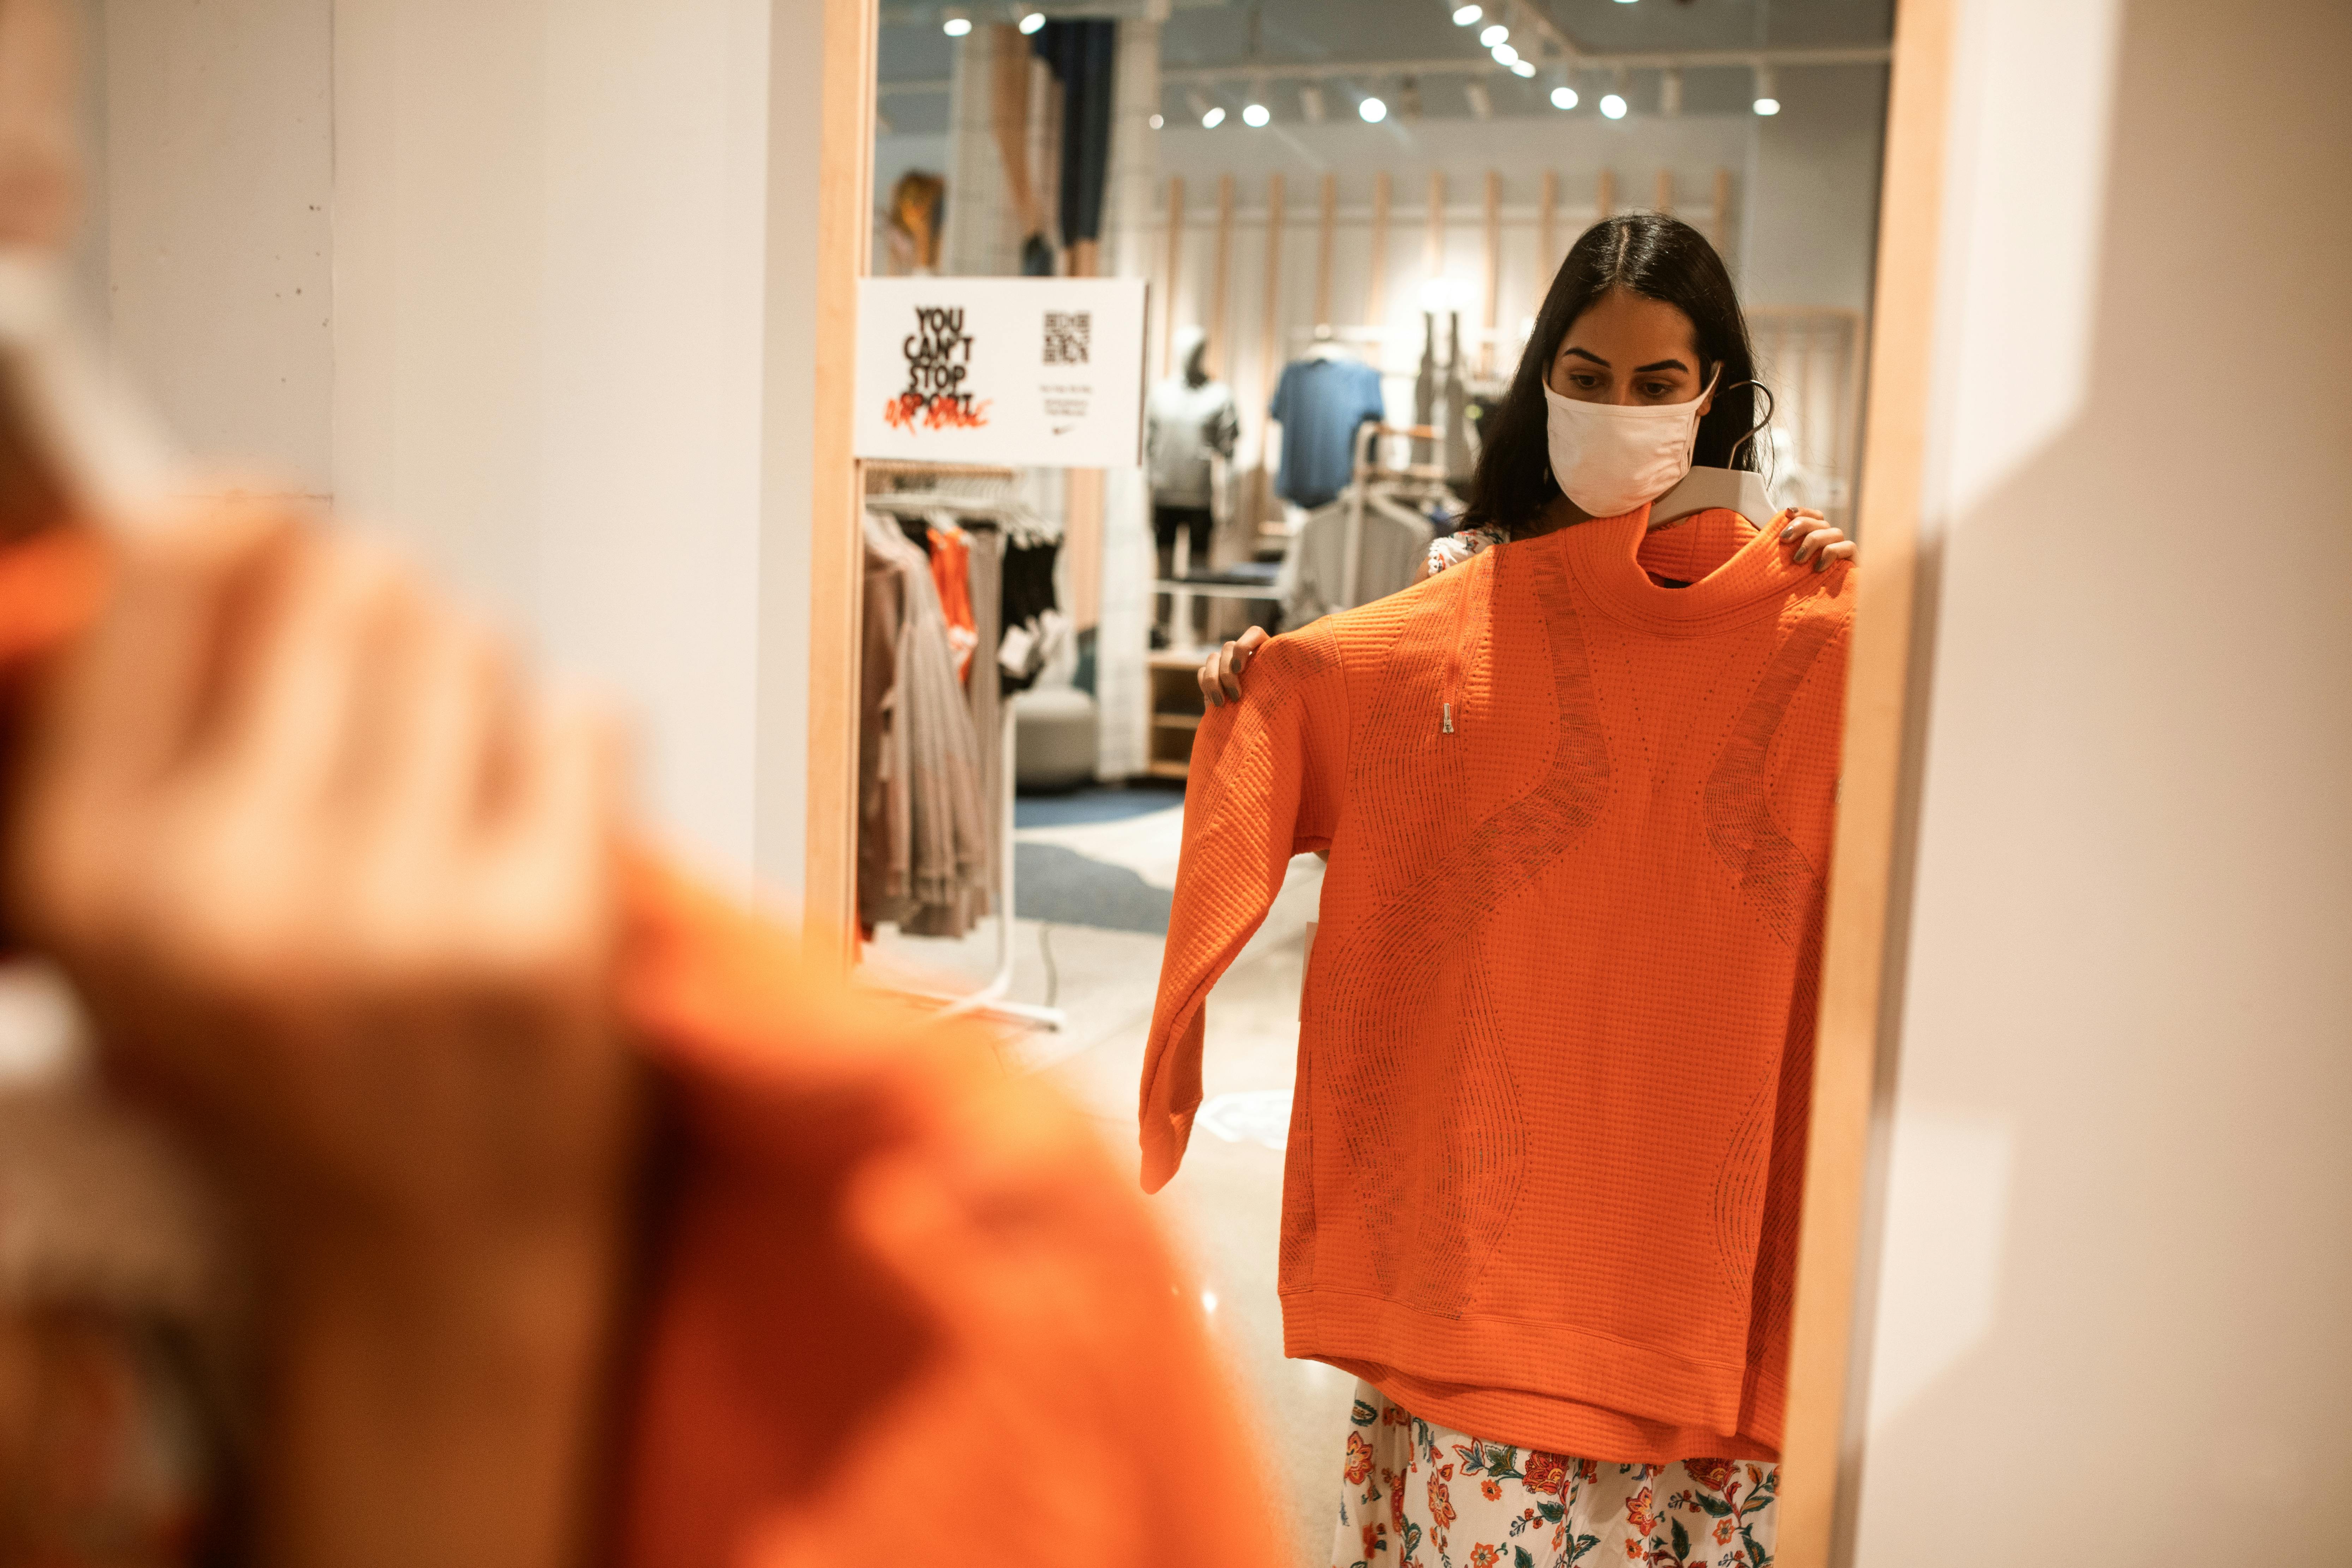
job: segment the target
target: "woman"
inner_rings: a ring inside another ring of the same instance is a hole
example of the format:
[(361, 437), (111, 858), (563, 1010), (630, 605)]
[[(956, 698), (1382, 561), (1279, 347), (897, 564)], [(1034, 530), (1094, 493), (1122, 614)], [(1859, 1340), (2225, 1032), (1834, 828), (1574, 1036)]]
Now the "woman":
[[(1635, 214), (1589, 229), (1560, 268), (1481, 456), (1464, 532), (1437, 544), (1415, 589), (1269, 643), (1261, 632), (1227, 644), (1200, 672), (1213, 713), (1200, 732), (1184, 858), (1143, 1089), (1147, 1186), (1173, 1173), (1197, 1099), (1201, 1001), (1291, 853), (1316, 847), (1331, 862), (1302, 1015), (1301, 1065), (1286, 1177), (1282, 1284), (1287, 1351), (1358, 1372), (1334, 1563), (1769, 1563), (1795, 1213), (1853, 546), (1812, 513), (1784, 513), (1773, 540), (1726, 510), (1649, 530), (1645, 510), (1693, 465), (1754, 468), (1756, 384), (1746, 327), (1722, 263), (1698, 232), (1667, 216)], [(1252, 703), (1235, 707), (1253, 657)]]

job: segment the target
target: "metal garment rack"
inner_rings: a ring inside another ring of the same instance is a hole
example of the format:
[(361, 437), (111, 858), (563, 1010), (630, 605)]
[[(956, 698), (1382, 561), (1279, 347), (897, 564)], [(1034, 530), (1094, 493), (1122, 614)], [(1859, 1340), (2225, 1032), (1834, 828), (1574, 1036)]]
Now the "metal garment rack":
[(1378, 438), (1391, 436), (1415, 440), (1443, 440), (1443, 432), (1432, 426), (1396, 426), (1367, 421), (1356, 430), (1342, 574), (1348, 607), (1360, 605), (1361, 549), (1364, 514), (1371, 486), (1381, 485), (1384, 492), (1400, 498), (1452, 500), (1442, 466), (1415, 464), (1393, 468), (1370, 460)]
[(1205, 646), (1193, 642), (1192, 606), (1194, 598), (1279, 602), (1272, 584), (1205, 582), (1192, 577), (1189, 531), (1179, 531), (1174, 544), (1173, 577), (1157, 579), (1153, 585), (1155, 593), (1166, 595), (1171, 599), (1170, 649), (1179, 651), (1205, 651)]
[[(1015, 713), (1008, 694), (1002, 703), (1000, 749), (1001, 789), (999, 840), (995, 882), (996, 968), (991, 979), (975, 991), (956, 994), (894, 988), (902, 994), (940, 1004), (939, 1016), (971, 1014), (1060, 1031), (1068, 1024), (1065, 1009), (1009, 1001), (1014, 965)], [(1005, 518), (1022, 510), (1013, 498), (983, 496), (934, 489), (869, 490), (863, 499), (866, 507), (885, 511), (953, 512), (961, 521), (1002, 529)], [(1010, 468), (868, 461), (864, 468), (868, 479), (912, 478), (1000, 479), (1008, 484), (1018, 476)], [(978, 649), (974, 656), (988, 660), (990, 679), (999, 679), (995, 649)]]

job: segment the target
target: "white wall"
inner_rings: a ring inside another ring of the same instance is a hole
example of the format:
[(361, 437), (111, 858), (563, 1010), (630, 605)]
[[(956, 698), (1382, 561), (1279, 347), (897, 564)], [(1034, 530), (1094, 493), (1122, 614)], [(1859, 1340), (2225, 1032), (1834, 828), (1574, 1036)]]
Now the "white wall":
[(817, 267), (818, 140), (822, 122), (822, 0), (772, 0), (768, 88), (763, 423), (759, 596), (753, 869), (765, 894), (796, 907), (804, 884), (810, 634), (810, 578), (814, 415), (819, 396), (844, 389), (820, 387), (815, 372)]
[(1927, 501), (1941, 564), (1900, 1069), (1885, 1102), (1891, 1156), (1855, 1562), (1906, 1564), (2341, 1562), (2352, 1478), (2352, 312), (2344, 294), (2352, 236), (2351, 13), (2329, 0), (2263, 7), (1968, 0), (1948, 212), (1937, 465)]
[(698, 862), (740, 886), (758, 876), (797, 899), (803, 824), (814, 181), (820, 0), (676, 0), (656, 8), (592, 0), (555, 6), (502, 0), (84, 0), (100, 88), (97, 221), (109, 340), (191, 451), (283, 474), (358, 521), (393, 532), (517, 631), (551, 667), (617, 694), (640, 723), (647, 811)]
[(1879, 65), (1782, 68), (1777, 88), (1783, 110), (1772, 118), (1752, 118), (1753, 150), (1740, 199), (1738, 280), (1744, 300), (1754, 306), (1816, 306), (1866, 310), (1870, 304), (1887, 82), (1886, 69)]
[(245, 478), (293, 491), (325, 494), (334, 482), (328, 390), (332, 381), (331, 228), (334, 147), (329, 75), (331, 29), (328, 0), (87, 0), (79, 7), (91, 93), (92, 186), (84, 275), (114, 360), (134, 377), (175, 435), (194, 453), (245, 464)]
[(748, 880), (757, 841), (754, 735), (759, 642), (768, 28), (766, 0), (678, 0), (656, 8), (587, 0), (553, 7), (509, 0), (335, 0), (338, 496), (346, 510), (404, 532), (490, 603), (533, 631), (550, 661), (619, 691), (644, 722), (648, 805), (708, 865)]

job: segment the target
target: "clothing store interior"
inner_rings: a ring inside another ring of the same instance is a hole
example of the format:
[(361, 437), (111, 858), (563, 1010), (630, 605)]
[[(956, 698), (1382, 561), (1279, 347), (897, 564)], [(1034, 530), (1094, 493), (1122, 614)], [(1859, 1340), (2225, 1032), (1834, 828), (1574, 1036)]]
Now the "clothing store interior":
[[(520, 0), (0, 0), (0, 1568), (237, 1563), (797, 1568), (873, 1558), (1085, 1568), (1763, 1568), (2340, 1559), (2352, 1433), (2352, 450), (2351, 11), (2308, 0), (761, 0), (550, 6)], [(2161, 1486), (2261, 1479), (2262, 1511), (2129, 1506)]]

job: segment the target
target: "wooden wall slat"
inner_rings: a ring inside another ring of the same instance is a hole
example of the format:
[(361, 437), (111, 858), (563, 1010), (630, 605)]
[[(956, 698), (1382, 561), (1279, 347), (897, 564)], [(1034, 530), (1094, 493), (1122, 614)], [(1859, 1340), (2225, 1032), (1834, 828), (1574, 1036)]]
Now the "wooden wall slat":
[(1173, 341), (1176, 324), (1178, 290), (1180, 285), (1184, 216), (1184, 184), (1181, 176), (1171, 176), (1169, 183), (1165, 269), (1161, 290), (1162, 331), (1160, 360), (1163, 377), (1178, 373), (1173, 359)]
[(1211, 303), (1205, 325), (1210, 345), (1208, 357), (1211, 375), (1222, 377), (1228, 374), (1226, 352), (1231, 344), (1226, 323), (1234, 201), (1234, 178), (1230, 174), (1220, 175), (1214, 244)]
[(1331, 324), (1331, 279), (1337, 209), (1337, 175), (1327, 172), (1321, 179), (1314, 315), (1314, 326), (1326, 326)]
[(1546, 169), (1542, 176), (1538, 219), (1538, 256), (1537, 284), (1538, 305), (1542, 295), (1548, 289), (1562, 256), (1557, 228), (1559, 182), (1556, 171)]
[[(1258, 352), (1259, 385), (1255, 407), (1261, 410), (1270, 406), (1276, 373), (1284, 356), (1279, 340), (1281, 244), (1286, 215), (1285, 176), (1276, 172), (1268, 176), (1266, 217), (1265, 227), (1265, 267)], [(1244, 507), (1245, 537), (1255, 540), (1259, 523), (1271, 513), (1273, 475), (1265, 461), (1272, 443), (1260, 439), (1259, 465)]]
[(1492, 335), (1498, 325), (1501, 255), (1501, 178), (1498, 172), (1490, 169), (1486, 174), (1484, 185), (1484, 287), (1483, 324), (1487, 336), (1481, 343), (1479, 360), (1482, 375), (1492, 375), (1496, 348)]
[(1429, 176), (1424, 247), (1424, 278), (1433, 279), (1443, 276), (1445, 230), (1444, 199), (1446, 195), (1443, 172), (1432, 171)]

